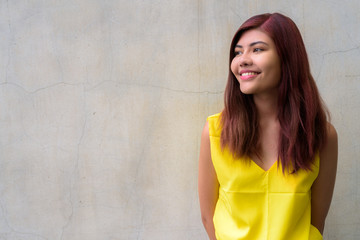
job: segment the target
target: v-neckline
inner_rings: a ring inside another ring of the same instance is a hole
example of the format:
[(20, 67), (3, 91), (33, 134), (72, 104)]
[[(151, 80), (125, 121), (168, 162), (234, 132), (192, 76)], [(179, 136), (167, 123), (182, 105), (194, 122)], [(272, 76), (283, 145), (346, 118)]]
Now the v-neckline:
[(261, 171), (266, 173), (271, 171), (274, 166), (277, 165), (278, 161), (279, 160), (274, 161), (274, 162), (270, 167), (270, 168), (266, 170), (259, 165), (251, 158), (250, 159), (251, 163), (255, 165), (257, 168), (261, 170)]

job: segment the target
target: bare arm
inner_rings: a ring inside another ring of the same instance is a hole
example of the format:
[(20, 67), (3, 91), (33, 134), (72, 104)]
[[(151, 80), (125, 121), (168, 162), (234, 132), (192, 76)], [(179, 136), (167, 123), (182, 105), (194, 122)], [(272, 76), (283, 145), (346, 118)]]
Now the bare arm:
[(214, 226), (213, 221), (213, 217), (215, 208), (218, 198), (218, 193), (219, 185), (211, 157), (210, 146), (209, 132), (208, 123), (206, 123), (203, 130), (201, 138), (200, 152), (199, 163), (198, 186), (199, 197), (201, 214), (203, 224), (206, 230), (210, 240), (216, 240)]
[(337, 134), (335, 128), (329, 123), (327, 144), (320, 153), (320, 165), (319, 174), (312, 187), (311, 214), (311, 222), (322, 234), (323, 232), (325, 223), (325, 219), (328, 213), (328, 212), (332, 198), (334, 187), (336, 175), (337, 165), (338, 147)]

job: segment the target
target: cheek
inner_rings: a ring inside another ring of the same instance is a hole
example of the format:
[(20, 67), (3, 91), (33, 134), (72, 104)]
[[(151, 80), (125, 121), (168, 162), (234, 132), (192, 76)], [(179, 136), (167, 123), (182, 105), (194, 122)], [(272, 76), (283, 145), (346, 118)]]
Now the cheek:
[(237, 71), (238, 73), (237, 68), (238, 65), (236, 59), (234, 58), (231, 62), (231, 63), (230, 67), (233, 74), (236, 75), (237, 75)]
[(280, 62), (277, 56), (272, 56), (274, 57), (272, 57), (268, 59), (272, 59), (267, 62), (269, 64), (264, 64), (264, 69), (269, 73), (275, 78), (280, 78), (281, 72)]

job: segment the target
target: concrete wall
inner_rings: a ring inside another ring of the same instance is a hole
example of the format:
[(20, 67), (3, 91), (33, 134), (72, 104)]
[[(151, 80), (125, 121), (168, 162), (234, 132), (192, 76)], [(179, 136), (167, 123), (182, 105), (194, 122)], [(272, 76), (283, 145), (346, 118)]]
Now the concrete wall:
[(333, 122), (339, 134), (339, 165), (336, 189), (325, 232), (325, 239), (360, 239), (360, 165), (359, 161), (360, 75), (360, 2), (356, 0), (344, 1), (264, 1), (166, 0), (139, 1), (118, 0), (10, 1), (0, 0), (0, 239), (44, 240), (153, 239), (207, 239), (200, 220), (197, 193), (197, 169), (200, 135), (206, 116), (220, 111), (227, 74), (228, 49), (231, 37), (242, 22), (254, 14), (278, 11), (291, 17), (302, 31), (318, 86), (333, 115)]

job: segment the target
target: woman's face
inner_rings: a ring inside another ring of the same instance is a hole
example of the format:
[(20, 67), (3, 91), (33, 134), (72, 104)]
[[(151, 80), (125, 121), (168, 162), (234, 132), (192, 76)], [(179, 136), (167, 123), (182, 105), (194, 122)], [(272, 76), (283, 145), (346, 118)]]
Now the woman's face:
[(240, 89), (243, 94), (277, 94), (277, 90), (281, 76), (281, 62), (277, 52), (275, 44), (271, 38), (264, 32), (258, 29), (252, 29), (243, 33), (234, 49), (235, 55), (231, 63), (231, 70), (240, 84)]

